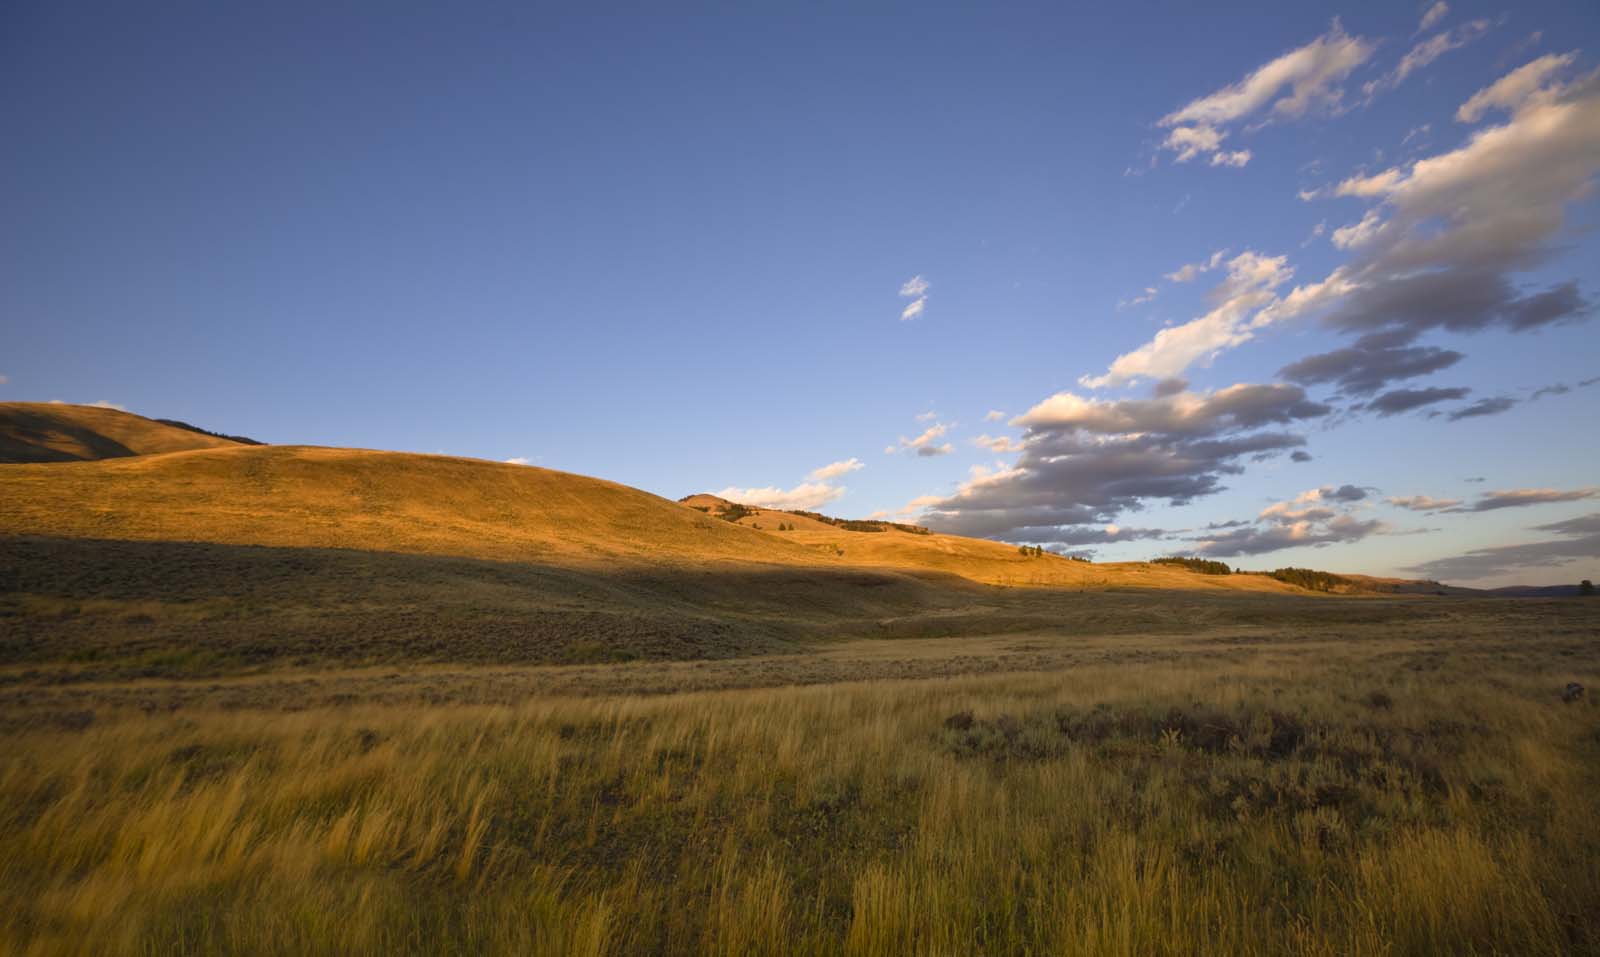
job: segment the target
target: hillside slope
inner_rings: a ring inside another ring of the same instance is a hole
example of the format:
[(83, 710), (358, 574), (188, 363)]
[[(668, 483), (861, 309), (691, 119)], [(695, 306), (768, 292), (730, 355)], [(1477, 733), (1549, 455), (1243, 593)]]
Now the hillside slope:
[[(859, 531), (788, 511), (742, 506), (734, 523), (836, 558), (849, 566), (912, 573), (938, 572), (992, 585), (1086, 589), (1130, 588), (1239, 593), (1305, 594), (1302, 589), (1259, 575), (1205, 576), (1177, 566), (1141, 562), (1087, 563), (1048, 553), (1041, 556), (1022, 555), (1014, 544), (937, 533), (919, 533), (891, 526), (877, 531)], [(680, 500), (681, 505), (716, 516), (731, 503), (714, 495), (698, 494)]]
[(864, 532), (789, 513), (755, 510), (736, 522), (615, 483), (541, 468), (442, 456), (314, 447), (234, 446), (91, 461), (0, 465), (0, 675), (26, 670), (70, 680), (215, 674), (260, 668), (432, 661), (512, 664), (720, 658), (798, 651), (846, 638), (974, 637), (1049, 631), (1074, 634), (1179, 633), (1225, 624), (1382, 614), (1373, 602), (1329, 600), (1259, 575), (1211, 576), (1145, 563), (1089, 564), (1055, 556), (1029, 556), (1004, 543), (899, 530)]
[(0, 495), (11, 507), (0, 513), (0, 535), (353, 549), (603, 568), (614, 565), (709, 569), (726, 562), (831, 569), (849, 568), (961, 578), (984, 584), (1100, 589), (1117, 587), (1291, 593), (1299, 590), (1259, 576), (1202, 576), (1177, 568), (1136, 563), (1085, 564), (1056, 556), (1030, 557), (1001, 542), (902, 531), (856, 532), (782, 512), (755, 510), (737, 523), (616, 483), (542, 468), (432, 455), (313, 447), (232, 445), (222, 448), (86, 462), (5, 466), (0, 472)]
[(57, 403), (12, 403), (0, 403), (0, 463), (50, 463), (96, 460), (200, 449), (237, 447), (238, 442), (170, 425), (116, 409)]
[(11, 506), (0, 514), (0, 534), (123, 540), (204, 542), (292, 547), (334, 548), (582, 565), (622, 559), (647, 564), (734, 561), (810, 564), (814, 553), (804, 547), (709, 517), (644, 492), (607, 481), (534, 467), (442, 456), (319, 447), (231, 445), (223, 448), (87, 462), (0, 467), (0, 496)]

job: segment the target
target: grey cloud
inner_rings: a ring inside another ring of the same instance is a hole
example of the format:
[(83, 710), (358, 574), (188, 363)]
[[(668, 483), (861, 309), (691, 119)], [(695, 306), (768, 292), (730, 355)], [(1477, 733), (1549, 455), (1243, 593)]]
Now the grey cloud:
[(1459, 387), (1447, 388), (1399, 389), (1387, 392), (1366, 404), (1365, 408), (1375, 411), (1381, 416), (1385, 417), (1399, 414), (1442, 401), (1462, 399), (1470, 393), (1470, 389)]
[(1370, 395), (1392, 382), (1427, 375), (1454, 365), (1464, 357), (1462, 353), (1437, 347), (1410, 345), (1415, 335), (1402, 329), (1397, 332), (1379, 332), (1363, 336), (1351, 347), (1310, 356), (1284, 367), (1278, 374), (1284, 378), (1302, 385), (1336, 383), (1342, 392), (1353, 395)]
[(1312, 461), (1313, 457), (1308, 453), (1302, 450), (1297, 450), (1291, 453), (1290, 458), (1292, 462), (1300, 463)]
[(1346, 513), (1329, 518), (1315, 520), (1311, 527), (1280, 523), (1238, 529), (1205, 541), (1199, 549), (1200, 554), (1209, 557), (1221, 557), (1261, 554), (1296, 547), (1321, 547), (1332, 544), (1354, 542), (1384, 530), (1384, 523), (1376, 519), (1362, 520)]
[(1199, 397), (1184, 392), (1158, 399), (1093, 402), (1064, 392), (1041, 403), (1018, 420), (1026, 428), (1025, 447), (1012, 470), (971, 480), (956, 495), (930, 506), (922, 521), (937, 530), (984, 537), (1047, 541), (1045, 528), (1105, 523), (1152, 500), (1181, 504), (1223, 490), (1222, 477), (1243, 472), (1242, 462), (1252, 456), (1284, 454), (1305, 445), (1304, 437), (1284, 432), (1256, 430), (1263, 424), (1305, 420), (1327, 414), (1330, 407), (1307, 400), (1301, 388), (1284, 385), (1262, 386), (1246, 385)]
[(1425, 495), (1404, 497), (1392, 497), (1388, 499), (1389, 504), (1413, 511), (1423, 512), (1454, 508), (1462, 504), (1460, 499), (1451, 499), (1435, 498)]
[[(1590, 306), (1572, 281), (1530, 297), (1521, 295), (1505, 274), (1454, 266), (1430, 272), (1395, 276), (1375, 275), (1373, 284), (1352, 294), (1326, 317), (1325, 322), (1338, 329), (1361, 332), (1392, 331), (1414, 336), (1435, 328), (1456, 332), (1477, 332), (1497, 325), (1515, 331), (1524, 331), (1565, 319), (1576, 319), (1588, 314)], [(1385, 266), (1380, 262), (1369, 268), (1377, 270)]]
[(1471, 506), (1447, 509), (1452, 512), (1482, 512), (1514, 507), (1520, 507), (1585, 500), (1600, 496), (1600, 488), (1592, 487), (1565, 491), (1547, 488), (1502, 490), (1493, 491), (1483, 496)]
[(1075, 546), (1166, 538), (1168, 530), (1153, 528), (1118, 528), (1114, 533), (1104, 526), (1040, 526), (1015, 529), (1014, 535), (1016, 540), (1031, 543), (1042, 543)]
[(1168, 393), (1156, 398), (1109, 401), (1089, 401), (1067, 392), (1050, 397), (1017, 419), (1017, 423), (1033, 431), (1108, 435), (1134, 433), (1154, 433), (1171, 436), (1203, 436), (1325, 416), (1332, 411), (1330, 406), (1307, 399), (1304, 389), (1287, 384), (1240, 384), (1208, 394)]
[(1502, 396), (1482, 399), (1468, 406), (1453, 411), (1448, 414), (1449, 421), (1457, 421), (1468, 418), (1488, 416), (1506, 412), (1518, 404), (1516, 399)]
[(1577, 518), (1533, 527), (1535, 531), (1550, 532), (1564, 537), (1554, 540), (1476, 549), (1463, 554), (1425, 562), (1407, 569), (1435, 580), (1477, 580), (1531, 568), (1558, 567), (1576, 560), (1600, 558), (1600, 512)]

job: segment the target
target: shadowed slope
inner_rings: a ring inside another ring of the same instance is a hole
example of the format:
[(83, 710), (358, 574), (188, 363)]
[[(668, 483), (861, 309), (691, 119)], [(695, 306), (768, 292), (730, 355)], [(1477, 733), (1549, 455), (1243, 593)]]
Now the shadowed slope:
[(95, 460), (199, 449), (236, 447), (237, 443), (224, 438), (177, 427), (115, 409), (56, 403), (0, 403), (0, 463), (39, 463)]

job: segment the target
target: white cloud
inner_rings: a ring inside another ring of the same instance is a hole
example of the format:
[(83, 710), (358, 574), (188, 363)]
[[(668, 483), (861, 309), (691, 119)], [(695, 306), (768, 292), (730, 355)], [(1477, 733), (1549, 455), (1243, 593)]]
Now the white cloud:
[(1192, 281), (1200, 275), (1216, 268), (1220, 265), (1228, 250), (1215, 251), (1209, 259), (1201, 262), (1185, 264), (1173, 272), (1166, 274), (1164, 278), (1175, 283), (1184, 283)]
[(857, 458), (853, 457), (849, 459), (837, 461), (815, 469), (807, 477), (812, 480), (823, 481), (834, 478), (864, 468), (864, 464)]
[(1089, 388), (1119, 385), (1142, 378), (1165, 379), (1251, 339), (1263, 327), (1319, 311), (1333, 328), (1356, 333), (1387, 331), (1412, 338), (1438, 326), (1465, 333), (1494, 325), (1518, 331), (1584, 315), (1591, 307), (1573, 281), (1536, 293), (1525, 293), (1510, 277), (1548, 260), (1565, 223), (1565, 206), (1590, 194), (1600, 162), (1600, 82), (1590, 77), (1565, 85), (1554, 82), (1530, 91), (1523, 80), (1482, 101), (1517, 101), (1508, 123), (1478, 130), (1462, 147), (1381, 171), (1350, 177), (1332, 188), (1303, 192), (1303, 198), (1332, 195), (1377, 200), (1360, 221), (1336, 231), (1339, 245), (1357, 256), (1320, 280), (1280, 295), (1278, 289), (1293, 273), (1283, 258), (1247, 252), (1229, 262), (1230, 278), (1219, 287), (1212, 311), (1185, 324), (1161, 330), (1150, 342), (1117, 358), (1105, 374), (1079, 379)]
[(974, 445), (987, 449), (998, 454), (1002, 454), (1022, 451), (1026, 446), (1020, 441), (1007, 436), (991, 436), (984, 434), (972, 440)]
[(915, 416), (916, 421), (923, 422), (933, 421), (937, 419), (938, 415), (936, 411), (930, 410)]
[(1374, 209), (1366, 212), (1359, 222), (1347, 225), (1334, 230), (1331, 236), (1331, 241), (1335, 247), (1342, 249), (1351, 249), (1369, 243), (1381, 233), (1385, 227), (1378, 210)]
[(1146, 287), (1139, 295), (1118, 301), (1117, 308), (1122, 309), (1130, 307), (1149, 303), (1157, 297), (1157, 289), (1154, 287)]
[(811, 510), (838, 499), (847, 490), (824, 482), (806, 482), (787, 490), (775, 487), (753, 488), (728, 487), (715, 494), (719, 497), (751, 507), (784, 510)]
[(912, 453), (920, 457), (931, 457), (946, 454), (954, 450), (950, 443), (938, 444), (936, 440), (943, 437), (952, 426), (944, 423), (934, 423), (917, 437), (911, 439), (901, 436), (896, 444), (889, 445), (885, 449), (886, 455), (902, 451)]
[(1253, 338), (1251, 315), (1277, 299), (1273, 290), (1291, 278), (1293, 272), (1284, 256), (1269, 257), (1248, 250), (1228, 261), (1228, 276), (1217, 289), (1218, 304), (1208, 313), (1181, 325), (1163, 329), (1149, 342), (1134, 351), (1119, 356), (1102, 376), (1083, 376), (1079, 382), (1087, 388), (1100, 388), (1128, 383), (1143, 378), (1164, 379), (1176, 376), (1194, 363), (1206, 360), (1218, 352)]
[(503, 460), (504, 464), (523, 465), (527, 465), (531, 464), (528, 458), (518, 456), (520, 457), (513, 457)]
[(925, 310), (927, 302), (927, 293), (931, 287), (929, 281), (919, 274), (903, 283), (898, 294), (903, 297), (914, 298), (912, 302), (905, 306), (900, 316), (901, 321), (908, 321), (919, 317)]
[(1554, 75), (1575, 62), (1576, 52), (1558, 55), (1551, 54), (1540, 57), (1506, 75), (1488, 87), (1478, 91), (1459, 108), (1455, 117), (1460, 123), (1475, 123), (1491, 109), (1515, 110), (1532, 97), (1546, 89), (1545, 85)]
[[(1380, 196), (1391, 190), (1403, 177), (1403, 172), (1397, 168), (1392, 168), (1370, 176), (1351, 177), (1339, 183), (1335, 189), (1335, 195), (1341, 196), (1366, 198)], [(1312, 195), (1302, 195), (1303, 199), (1320, 198), (1322, 191), (1312, 191)]]
[(1369, 99), (1379, 93), (1397, 87), (1413, 73), (1429, 65), (1446, 53), (1462, 47), (1486, 34), (1490, 27), (1489, 20), (1475, 20), (1449, 31), (1441, 32), (1413, 46), (1401, 59), (1395, 69), (1381, 77), (1364, 85), (1363, 92)]
[(4, 385), (8, 383), (9, 379), (6, 375), (0, 374), (0, 385)]
[(1199, 554), (1218, 557), (1261, 554), (1294, 547), (1317, 546), (1358, 541), (1370, 535), (1390, 532), (1385, 522), (1375, 519), (1363, 520), (1357, 517), (1354, 504), (1367, 498), (1367, 490), (1351, 485), (1336, 488), (1329, 486), (1304, 492), (1289, 502), (1279, 502), (1264, 508), (1253, 522), (1228, 523), (1229, 531), (1199, 541)]
[[(1327, 32), (1308, 44), (1277, 57), (1234, 84), (1197, 99), (1159, 120), (1159, 125), (1170, 130), (1162, 147), (1177, 154), (1176, 160), (1183, 163), (1201, 154), (1217, 154), (1228, 133), (1223, 127), (1264, 112), (1260, 125), (1281, 118), (1297, 118), (1319, 108), (1337, 109), (1342, 101), (1342, 80), (1371, 57), (1376, 45), (1345, 33), (1337, 19)], [(1250, 159), (1248, 151), (1238, 151), (1212, 165), (1242, 165)]]
[(1225, 135), (1211, 127), (1202, 125), (1193, 127), (1177, 127), (1170, 132), (1163, 143), (1164, 147), (1177, 153), (1176, 162), (1186, 162), (1203, 152), (1208, 153), (1216, 151)]
[(1410, 129), (1403, 138), (1401, 145), (1403, 147), (1409, 144), (1415, 139), (1420, 141), (1428, 136), (1431, 132), (1431, 124), (1424, 123)]
[(1251, 151), (1246, 149), (1231, 152), (1223, 151), (1213, 153), (1209, 161), (1211, 166), (1228, 166), (1238, 168), (1242, 168), (1249, 162), (1253, 155)]
[(1449, 10), (1448, 4), (1443, 0), (1439, 0), (1427, 9), (1421, 18), (1417, 29), (1419, 33), (1430, 29), (1446, 16)]
[(90, 406), (100, 408), (115, 410), (124, 412), (128, 411), (125, 406), (102, 399), (89, 404)]
[(985, 421), (999, 421), (1004, 419), (1006, 415), (1005, 412), (998, 410), (989, 410), (985, 416)]

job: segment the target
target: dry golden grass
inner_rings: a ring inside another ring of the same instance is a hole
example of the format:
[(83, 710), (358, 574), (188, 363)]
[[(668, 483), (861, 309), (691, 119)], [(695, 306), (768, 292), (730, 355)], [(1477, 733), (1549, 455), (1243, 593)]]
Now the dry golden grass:
[(236, 442), (175, 427), (116, 409), (55, 403), (11, 403), (0, 403), (0, 463), (55, 462), (98, 459), (198, 449), (236, 447)]
[(546, 470), (434, 456), (279, 447), (215, 449), (0, 470), (0, 896), (0, 954), (1372, 954), (1574, 954), (1600, 951), (1600, 711), (1590, 698), (1561, 702), (1567, 680), (1600, 686), (1600, 602), (1312, 597), (1263, 578), (1024, 557), (1008, 546), (944, 536), (742, 527), (620, 485)]
[[(19, 954), (695, 953), (942, 954), (1567, 954), (1600, 950), (1600, 708), (1559, 701), (1560, 681), (1600, 679), (1593, 615), (1562, 610), (1547, 622), (1564, 639), (1501, 641), (1488, 626), (1459, 639), (1459, 655), (1408, 638), (1237, 640), (1218, 658), (1203, 641), (1105, 640), (1097, 648), (1117, 657), (1056, 671), (639, 697), (535, 698), (504, 706), (449, 704), (253, 710), (102, 713), (74, 731), (42, 723), (9, 734), (0, 769), (0, 951)], [(945, 640), (944, 656), (959, 659), (964, 642)]]

